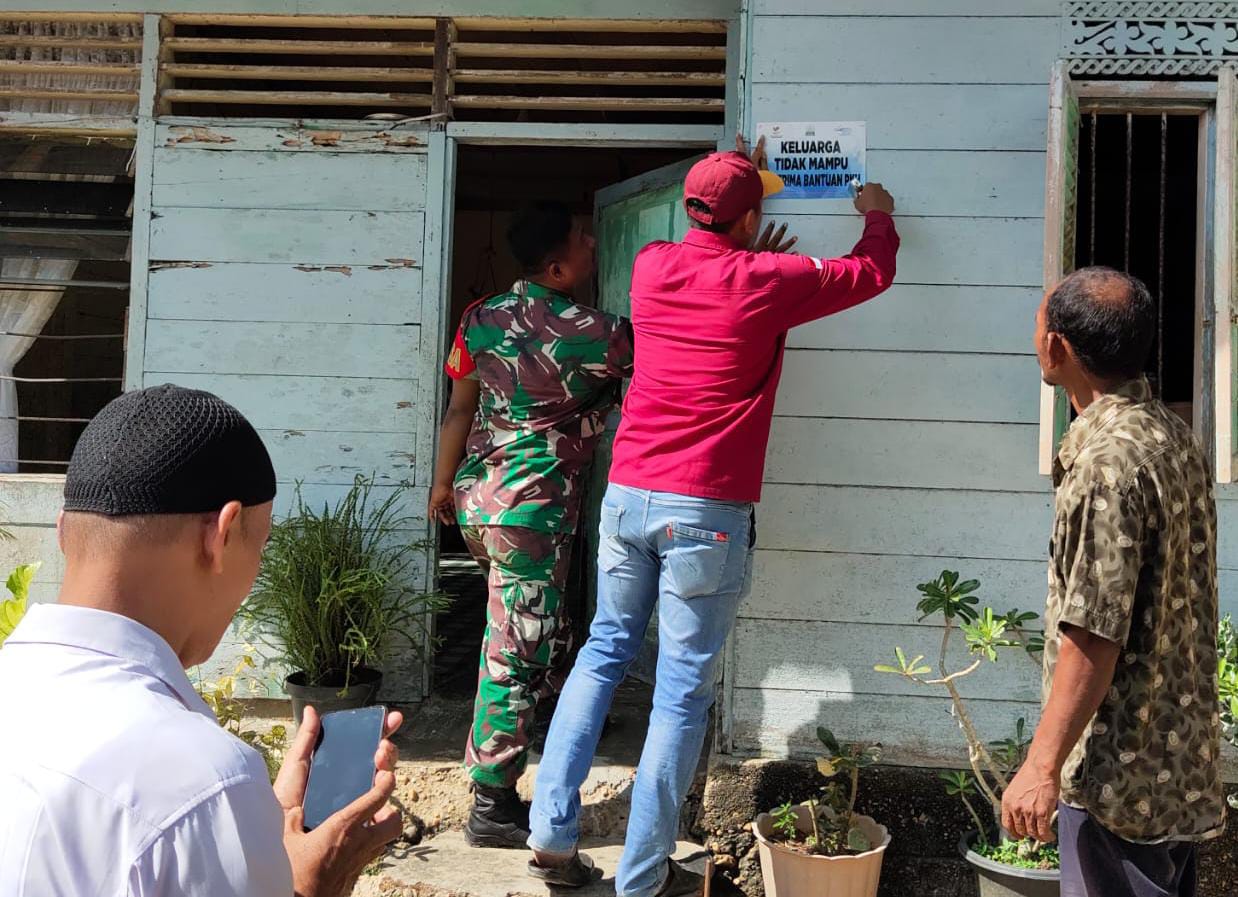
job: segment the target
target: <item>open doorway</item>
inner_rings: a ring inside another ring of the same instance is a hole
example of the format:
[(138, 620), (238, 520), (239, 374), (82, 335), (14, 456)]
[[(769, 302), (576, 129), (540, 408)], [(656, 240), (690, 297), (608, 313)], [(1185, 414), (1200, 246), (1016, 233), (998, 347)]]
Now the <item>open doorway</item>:
[[(505, 234), (511, 215), (519, 206), (542, 199), (567, 204), (588, 231), (593, 233), (596, 194), (603, 189), (699, 156), (702, 149), (546, 147), (514, 146), (460, 146), (457, 158), (448, 340), (452, 339), (464, 310), (480, 297), (508, 290), (521, 274), (506, 245)], [(476, 686), (479, 652), (485, 628), (487, 591), (484, 577), (471, 559), (457, 527), (439, 527), (439, 588), (453, 598), (450, 609), (438, 616), (435, 629), (441, 640), (433, 665), (433, 692), (444, 697), (470, 697)], [(587, 628), (591, 599), (587, 587), (587, 540), (581, 536), (576, 539), (567, 603), (580, 643)], [(580, 303), (598, 305), (599, 291), (597, 279), (574, 298)], [(588, 527), (588, 515), (582, 515), (581, 531)]]

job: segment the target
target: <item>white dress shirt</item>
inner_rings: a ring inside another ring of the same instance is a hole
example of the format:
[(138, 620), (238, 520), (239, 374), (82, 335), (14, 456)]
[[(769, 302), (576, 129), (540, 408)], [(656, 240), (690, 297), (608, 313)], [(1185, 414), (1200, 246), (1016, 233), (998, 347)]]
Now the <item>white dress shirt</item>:
[(170, 646), (153, 631), (126, 617), (98, 610), (56, 605), (34, 605), (0, 651), (0, 896), (18, 897), (291, 897), (291, 871), (282, 841), (283, 818), (259, 754), (223, 730), (194, 689)]

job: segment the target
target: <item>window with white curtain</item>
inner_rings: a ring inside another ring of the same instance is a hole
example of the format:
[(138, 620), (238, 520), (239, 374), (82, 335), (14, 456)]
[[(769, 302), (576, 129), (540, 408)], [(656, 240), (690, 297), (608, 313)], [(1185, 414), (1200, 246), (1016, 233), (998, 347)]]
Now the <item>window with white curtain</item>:
[(81, 429), (100, 408), (121, 392), (124, 364), (124, 330), (129, 297), (129, 255), (133, 182), (128, 170), (132, 151), (130, 142), (21, 136), (0, 140), (0, 473), (63, 473)]

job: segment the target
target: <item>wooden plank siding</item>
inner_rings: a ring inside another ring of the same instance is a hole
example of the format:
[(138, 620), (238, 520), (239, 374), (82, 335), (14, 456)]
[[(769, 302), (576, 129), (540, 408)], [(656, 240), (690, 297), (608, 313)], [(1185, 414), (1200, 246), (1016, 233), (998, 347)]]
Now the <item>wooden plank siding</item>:
[[(418, 450), (423, 440), (423, 271), (428, 165), (425, 127), (392, 137), (366, 125), (334, 132), (288, 123), (266, 125), (195, 122), (158, 125), (153, 163), (149, 285), (142, 377), (145, 386), (166, 381), (211, 390), (236, 405), (254, 424), (271, 453), (279, 484), (274, 513), (285, 516), (294, 506), (298, 493), (316, 509), (342, 498), (358, 474), (375, 476), (374, 498), (381, 501), (397, 489), (404, 490), (399, 512), (409, 517), (409, 536), (420, 540), (428, 530), (425, 514), (430, 453)], [(413, 701), (422, 693), (422, 671), (402, 666), (388, 672), (388, 697)], [(243, 644), (240, 632), (232, 633), (202, 672), (207, 678), (228, 672)], [(437, 365), (438, 340), (427, 344)]]
[(358, 267), (346, 272), (308, 266), (294, 267), (295, 276), (290, 276), (286, 266), (254, 263), (226, 263), (196, 267), (157, 267), (149, 273), (149, 318), (206, 321), (241, 321), (257, 319), (270, 322), (294, 322), (316, 324), (410, 325), (420, 323), (422, 307), (422, 270), (400, 266)]
[[(885, 183), (895, 197), (901, 242), (896, 287), (871, 303), (791, 332), (767, 460), (752, 592), (740, 612), (726, 675), (729, 747), (739, 753), (812, 754), (817, 724), (830, 725), (841, 737), (880, 740), (895, 762), (964, 765), (963, 743), (942, 695), (872, 669), (889, 661), (896, 645), (936, 658), (941, 628), (916, 620), (917, 585), (948, 567), (982, 579), (982, 595), (997, 608), (1043, 609), (1052, 496), (1050, 483), (1037, 473), (1039, 371), (1032, 348), (1034, 314), (1041, 297), (1045, 131), (1049, 71), (1060, 45), (1059, 3), (1039, 0), (996, 5), (975, 0), (847, 0), (823, 5), (802, 0), (755, 0), (748, 122), (867, 120), (868, 177)], [(962, 686), (984, 737), (1003, 737), (1019, 715), (1035, 720), (1039, 687), (1035, 666), (1014, 650)], [(799, 235), (801, 252), (837, 256), (850, 250), (863, 226), (847, 201), (772, 201), (766, 211)]]
[[(341, 210), (412, 212), (424, 209), (426, 158), (424, 154), (374, 154), (365, 158), (363, 167), (343, 154), (323, 151), (294, 153), (229, 151), (222, 152), (176, 146), (155, 147), (153, 206), (183, 208)], [(338, 172), (343, 165), (363, 176), (358, 178), (340, 177)]]

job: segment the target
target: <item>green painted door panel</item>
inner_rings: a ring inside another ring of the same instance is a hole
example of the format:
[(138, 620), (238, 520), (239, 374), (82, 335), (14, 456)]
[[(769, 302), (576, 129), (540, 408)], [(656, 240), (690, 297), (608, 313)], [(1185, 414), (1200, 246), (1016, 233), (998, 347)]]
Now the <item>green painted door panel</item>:
[[(649, 243), (660, 240), (679, 241), (690, 225), (682, 203), (683, 180), (688, 168), (698, 159), (694, 159), (650, 172), (600, 191), (595, 199), (595, 234), (598, 245), (598, 304), (604, 311), (625, 316), (630, 313), (630, 291), (632, 267), (637, 253)], [(585, 579), (587, 594), (592, 600), (596, 595), (597, 572), (596, 567), (599, 508), (607, 484), (613, 438), (619, 419), (617, 409), (609, 419), (606, 431), (599, 444), (589, 480), (581, 531), (584, 537)], [(641, 651), (631, 669), (638, 678), (651, 682), (656, 664), (656, 614)], [(595, 607), (591, 599), (587, 606)]]

